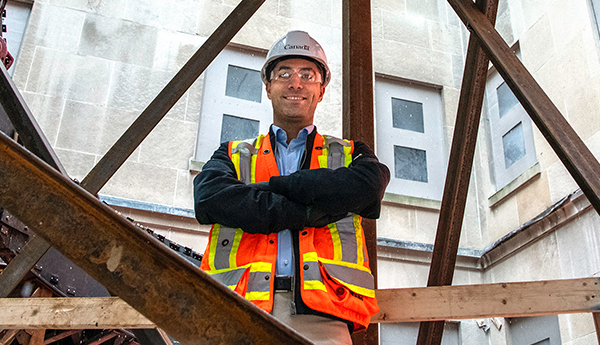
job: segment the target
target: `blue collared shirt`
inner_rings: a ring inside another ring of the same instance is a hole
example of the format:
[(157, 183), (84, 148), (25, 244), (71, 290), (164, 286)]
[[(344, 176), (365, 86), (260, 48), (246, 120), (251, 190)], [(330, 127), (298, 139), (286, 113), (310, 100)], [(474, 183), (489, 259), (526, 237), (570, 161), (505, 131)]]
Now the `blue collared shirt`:
[[(281, 176), (286, 176), (297, 171), (300, 167), (302, 157), (304, 153), (306, 144), (306, 139), (310, 133), (314, 130), (314, 125), (310, 125), (304, 128), (298, 133), (297, 138), (293, 139), (287, 145), (287, 135), (285, 131), (276, 125), (272, 126), (276, 141), (275, 156), (279, 172)], [(293, 252), (291, 232), (287, 229), (278, 233), (278, 248), (276, 266), (276, 275), (281, 276), (294, 276), (294, 271)]]

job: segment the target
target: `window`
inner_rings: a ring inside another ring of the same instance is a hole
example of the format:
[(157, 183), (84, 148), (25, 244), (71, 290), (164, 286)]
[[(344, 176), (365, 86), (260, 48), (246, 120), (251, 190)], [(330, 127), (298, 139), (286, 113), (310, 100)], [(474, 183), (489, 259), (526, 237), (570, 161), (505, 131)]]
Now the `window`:
[(272, 108), (260, 76), (260, 70), (265, 59), (264, 55), (237, 48), (227, 48), (221, 52), (206, 70), (205, 75), (202, 108), (200, 118), (195, 161), (206, 162), (217, 148), (221, 142), (254, 138), (260, 133), (266, 133), (272, 121)]
[[(415, 323), (384, 323), (380, 324), (380, 343), (388, 345), (416, 344), (420, 324), (417, 322)], [(441, 345), (459, 345), (459, 323), (455, 322), (445, 322)]]
[(7, 32), (1, 35), (6, 39), (8, 50), (15, 60), (15, 62), (8, 71), (10, 75), (13, 75), (16, 63), (19, 53), (24, 33), (31, 10), (32, 5), (15, 1), (7, 2), (6, 9), (6, 18), (3, 18), (3, 22), (6, 26)]
[(493, 171), (496, 189), (499, 190), (534, 165), (537, 161), (532, 130), (532, 123), (528, 115), (504, 80), (496, 71), (492, 71), (488, 79), (486, 91), (486, 101), (490, 128), (491, 148), (493, 160)]
[(551, 316), (512, 318), (508, 319), (508, 331), (511, 340), (511, 344), (518, 345), (561, 345), (560, 329), (557, 315), (549, 315)]
[(417, 85), (377, 76), (375, 86), (376, 108), (377, 154), (381, 161), (389, 167), (392, 174), (392, 178), (386, 192), (435, 200), (441, 200), (446, 169), (446, 162), (444, 158), (442, 122), (442, 109), (440, 91), (434, 88)]

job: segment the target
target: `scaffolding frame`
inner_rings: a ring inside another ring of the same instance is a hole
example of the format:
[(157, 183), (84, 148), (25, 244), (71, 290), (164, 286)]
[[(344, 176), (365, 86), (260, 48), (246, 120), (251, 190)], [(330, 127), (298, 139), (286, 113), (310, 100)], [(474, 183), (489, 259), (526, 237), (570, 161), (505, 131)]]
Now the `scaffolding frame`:
[[(150, 104), (79, 185), (69, 179), (2, 65), (0, 92), (5, 96), (0, 101), (31, 154), (4, 135), (0, 135), (0, 204), (33, 229), (36, 234), (0, 277), (0, 287), (8, 287), (17, 283), (51, 244), (130, 305), (177, 339), (187, 344), (214, 343), (249, 343), (278, 344), (284, 341), (294, 344), (307, 344), (307, 340), (236, 294), (215, 282), (206, 274), (172, 253), (96, 199), (95, 195), (241, 28), (261, 6), (264, 0), (243, 0)], [(455, 128), (429, 277), (427, 291), (451, 285), (457, 254), (485, 85), (488, 61), (492, 62), (577, 183), (596, 211), (600, 214), (600, 164), (494, 28), (498, 0), (447, 0), (471, 33), (468, 48)], [(345, 137), (374, 145), (373, 114), (373, 81), (370, 0), (343, 0), (343, 132)], [(444, 320), (422, 322), (416, 344), (440, 345)], [(375, 222), (366, 220), (364, 224), (373, 274), (377, 274), (376, 232)], [(355, 344), (378, 344), (376, 326), (352, 338)], [(377, 290), (378, 296), (386, 295), (394, 302), (400, 301), (398, 294), (408, 289)], [(551, 313), (593, 311), (591, 306), (577, 307), (573, 305)], [(594, 292), (576, 290), (575, 298), (594, 302)], [(599, 284), (577, 279), (574, 284)], [(531, 282), (526, 291), (536, 294)], [(597, 327), (600, 320), (593, 314)]]

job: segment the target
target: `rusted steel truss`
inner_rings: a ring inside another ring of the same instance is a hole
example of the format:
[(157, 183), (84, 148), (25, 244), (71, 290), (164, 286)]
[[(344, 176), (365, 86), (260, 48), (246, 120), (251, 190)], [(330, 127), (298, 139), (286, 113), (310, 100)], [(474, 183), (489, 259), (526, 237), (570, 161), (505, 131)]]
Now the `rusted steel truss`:
[[(278, 344), (284, 342), (295, 344), (306, 343), (304, 339), (232, 292), (214, 282), (203, 273), (176, 255), (165, 250), (151, 237), (127, 222), (93, 197), (109, 179), (265, 0), (243, 0), (240, 4), (139, 117), (82, 182), (90, 194), (17, 145), (4, 135), (0, 135), (0, 202), (25, 223), (40, 227), (35, 230), (112, 291), (178, 339), (190, 344), (212, 342)], [(450, 160), (428, 286), (451, 284), (471, 169), (485, 81), (485, 67), (490, 59), (597, 211), (600, 212), (600, 165), (575, 132), (495, 30), (493, 25), (497, 4), (496, 0), (478, 1), (476, 6), (471, 0), (447, 0), (477, 40), (470, 40)], [(370, 0), (344, 0), (344, 136), (373, 144), (373, 78), (370, 24)], [(442, 340), (438, 325), (424, 326), (419, 333), (419, 344), (439, 344)], [(375, 235), (374, 224), (365, 224), (372, 265), (376, 262), (376, 254), (371, 236)], [(13, 109), (28, 117), (24, 102), (18, 100)], [(354, 341), (375, 344), (378, 338), (368, 337)]]
[[(580, 187), (596, 211), (600, 214), (600, 165), (570, 125), (494, 28), (497, 0), (479, 1), (475, 4), (470, 0), (447, 0), (471, 33), (471, 37), (459, 103), (459, 109), (446, 181), (430, 271), (428, 286), (450, 285), (452, 281), (472, 164), (475, 143), (485, 84), (484, 64), (489, 58), (534, 122)], [(444, 321), (421, 323), (417, 345), (439, 345), (441, 341)], [(482, 56), (481, 50), (488, 56)]]
[[(448, 167), (431, 264), (427, 286), (434, 286), (451, 285), (453, 277), (469, 185), (486, 83), (489, 60), (481, 48), (477, 40), (472, 35), (469, 41), (453, 138)], [(417, 345), (440, 344), (444, 328), (444, 321), (421, 322), (417, 341)], [(495, 22), (498, 5), (498, 0), (477, 0), (477, 5), (491, 23)]]
[[(343, 136), (350, 139), (359, 140), (374, 148), (373, 73), (372, 58), (371, 11), (371, 0), (343, 0), (343, 39), (342, 43), (343, 55), (343, 112)], [(365, 240), (369, 257), (370, 268), (375, 278), (375, 284), (377, 284), (377, 244), (376, 221), (371, 219), (363, 219), (362, 223), (365, 235)], [(370, 344), (375, 345), (379, 343), (378, 334), (378, 328), (376, 324), (371, 324), (367, 331), (353, 334), (353, 341), (355, 345), (364, 344)]]
[(151, 235), (139, 229), (73, 182), (24, 149), (4, 134), (0, 133), (0, 195), (0, 203), (26, 224), (38, 224), (37, 233), (106, 287), (181, 342), (187, 344), (221, 343), (226, 344), (309, 344), (306, 340), (292, 330), (278, 323), (274, 318), (213, 279), (193, 265), (167, 249)]

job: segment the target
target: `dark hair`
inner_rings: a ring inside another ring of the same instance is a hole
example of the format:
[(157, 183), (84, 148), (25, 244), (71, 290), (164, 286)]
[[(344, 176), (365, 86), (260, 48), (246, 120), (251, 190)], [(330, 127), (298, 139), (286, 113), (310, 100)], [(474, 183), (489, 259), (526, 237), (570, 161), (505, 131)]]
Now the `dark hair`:
[(287, 56), (280, 57), (270, 62), (267, 66), (265, 70), (266, 78), (269, 83), (271, 80), (271, 74), (276, 65), (280, 62), (290, 59), (298, 58), (310, 61), (314, 63), (318, 68), (324, 83), (325, 75), (325, 69), (321, 63), (314, 59), (310, 57), (301, 55), (291, 55)]

